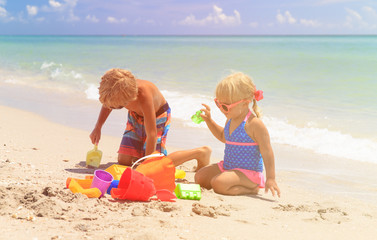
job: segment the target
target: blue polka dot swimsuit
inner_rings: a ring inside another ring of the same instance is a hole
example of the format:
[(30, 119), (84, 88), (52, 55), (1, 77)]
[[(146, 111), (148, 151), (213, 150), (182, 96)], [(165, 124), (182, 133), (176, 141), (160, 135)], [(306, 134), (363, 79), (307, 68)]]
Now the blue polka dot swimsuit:
[(224, 132), (226, 141), (224, 153), (224, 169), (227, 170), (239, 168), (250, 170), (258, 172), (263, 172), (263, 160), (257, 143), (253, 139), (249, 137), (245, 130), (245, 124), (247, 120), (251, 114), (250, 110), (243, 122), (229, 135), (229, 130), (231, 119), (229, 120), (224, 129)]

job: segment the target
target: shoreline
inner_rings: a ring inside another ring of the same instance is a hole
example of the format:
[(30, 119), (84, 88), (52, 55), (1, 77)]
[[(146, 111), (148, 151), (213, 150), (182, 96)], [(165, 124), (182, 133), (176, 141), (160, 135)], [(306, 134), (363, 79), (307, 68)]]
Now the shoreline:
[[(334, 193), (342, 196), (351, 197), (370, 202), (377, 202), (377, 164), (334, 157), (328, 155), (318, 154), (312, 151), (286, 145), (272, 143), (275, 156), (276, 171), (298, 172), (304, 176), (291, 182), (297, 187), (305, 188), (309, 187), (327, 193)], [(87, 138), (82, 141), (90, 148), (89, 134), (97, 119), (100, 108), (100, 104), (96, 101), (85, 99), (75, 95), (68, 99), (65, 93), (57, 93), (44, 89), (35, 89), (31, 92), (29, 87), (9, 87), (1, 91), (0, 105), (16, 108), (35, 113), (53, 122), (88, 132)], [(212, 158), (220, 160), (223, 156), (224, 145), (212, 136), (209, 130), (205, 131), (199, 128), (189, 128), (182, 122), (173, 118), (171, 128), (168, 134), (167, 146), (171, 149), (188, 149), (208, 145), (213, 149)], [(127, 117), (127, 111), (114, 111), (109, 117), (102, 129), (102, 134), (110, 136), (119, 141), (114, 144), (113, 154), (116, 154)], [(22, 97), (14, 98), (15, 94)], [(47, 103), (44, 99), (51, 99)]]
[[(94, 171), (82, 166), (86, 153), (92, 147), (88, 139), (88, 131), (73, 128), (54, 123), (36, 114), (8, 107), (0, 106), (0, 177), (0, 224), (8, 227), (0, 229), (0, 239), (169, 239), (249, 239), (250, 234), (260, 238), (299, 239), (351, 239), (355, 237), (366, 239), (376, 235), (377, 213), (377, 202), (370, 203), (352, 198), (296, 186), (295, 182), (304, 178), (310, 181), (311, 177), (305, 173), (277, 169), (277, 180), (282, 193), (282, 198), (274, 198), (270, 193), (266, 194), (262, 191), (256, 196), (225, 196), (216, 194), (211, 190), (203, 190), (201, 201), (179, 200), (174, 203), (152, 201), (148, 202), (124, 202), (114, 201), (108, 195), (100, 199), (89, 199), (80, 194), (72, 194), (65, 186), (66, 177), (83, 178)], [(104, 153), (102, 164), (116, 163), (116, 151), (119, 143), (116, 137), (103, 135), (101, 149)], [(192, 183), (194, 174), (191, 170), (195, 165), (194, 161), (183, 164), (182, 168), (187, 172), (186, 179)], [(178, 149), (169, 146), (169, 151), (174, 151)], [(218, 161), (214, 157), (211, 162)], [(222, 226), (232, 226), (231, 229)]]

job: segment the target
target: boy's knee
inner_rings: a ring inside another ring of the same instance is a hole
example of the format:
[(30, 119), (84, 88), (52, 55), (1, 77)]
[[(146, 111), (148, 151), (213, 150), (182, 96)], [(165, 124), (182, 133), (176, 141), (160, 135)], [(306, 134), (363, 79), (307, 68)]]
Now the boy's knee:
[(131, 166), (133, 162), (136, 158), (132, 156), (123, 154), (119, 154), (118, 157), (118, 162), (120, 165)]

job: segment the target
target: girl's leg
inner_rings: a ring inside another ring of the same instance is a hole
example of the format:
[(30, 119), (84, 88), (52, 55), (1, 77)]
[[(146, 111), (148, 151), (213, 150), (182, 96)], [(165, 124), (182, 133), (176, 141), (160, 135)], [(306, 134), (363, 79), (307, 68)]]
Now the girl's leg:
[(190, 160), (196, 159), (197, 161), (197, 167), (196, 171), (208, 165), (210, 161), (211, 152), (212, 152), (211, 148), (207, 146), (197, 148), (188, 150), (177, 151), (170, 154), (166, 157), (170, 158), (175, 166), (178, 166)]
[(227, 195), (234, 195), (253, 194), (257, 194), (259, 190), (259, 186), (255, 183), (251, 181), (242, 173), (236, 170), (232, 171), (226, 171), (214, 177), (211, 181), (211, 185), (216, 193)]
[(212, 188), (211, 183), (212, 178), (216, 177), (215, 176), (220, 174), (221, 172), (217, 164), (213, 164), (200, 169), (195, 175), (195, 183), (200, 184), (200, 186), (206, 188), (206, 189), (210, 189)]

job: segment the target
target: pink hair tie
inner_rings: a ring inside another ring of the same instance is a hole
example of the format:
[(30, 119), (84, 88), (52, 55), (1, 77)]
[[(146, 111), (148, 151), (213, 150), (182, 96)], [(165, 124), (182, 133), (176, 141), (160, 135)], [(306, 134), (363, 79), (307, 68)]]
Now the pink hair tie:
[(256, 100), (257, 101), (259, 101), (263, 99), (263, 91), (261, 90), (257, 90), (256, 92), (255, 90), (254, 97)]

